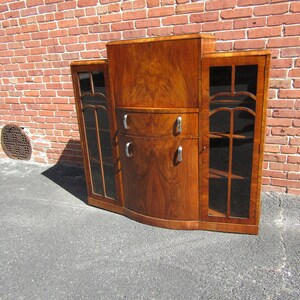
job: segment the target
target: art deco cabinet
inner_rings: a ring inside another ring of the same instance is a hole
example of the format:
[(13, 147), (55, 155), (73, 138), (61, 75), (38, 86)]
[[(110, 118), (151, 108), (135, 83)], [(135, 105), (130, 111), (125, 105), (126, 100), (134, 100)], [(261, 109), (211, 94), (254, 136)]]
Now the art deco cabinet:
[(93, 205), (120, 213), (138, 221), (157, 226), (179, 229), (202, 229), (255, 234), (258, 230), (260, 207), (260, 186), (269, 63), (270, 55), (265, 51), (215, 53), (215, 37), (206, 35), (186, 35), (169, 37), (112, 42), (107, 44), (108, 61), (75, 62), (71, 65), (78, 118), (83, 149), (88, 192), (88, 202)]

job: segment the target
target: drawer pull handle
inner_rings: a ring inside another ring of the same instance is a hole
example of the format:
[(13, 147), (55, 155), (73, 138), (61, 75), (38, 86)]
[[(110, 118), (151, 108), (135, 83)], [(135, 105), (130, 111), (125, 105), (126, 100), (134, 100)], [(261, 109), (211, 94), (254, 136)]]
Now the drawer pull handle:
[(182, 150), (183, 152), (182, 146), (179, 146), (177, 150), (177, 162), (182, 162), (183, 161), (182, 154)]
[(128, 119), (128, 115), (126, 113), (123, 117), (123, 125), (126, 130), (130, 128), (129, 127), (127, 123)]
[(182, 132), (182, 117), (180, 116), (178, 116), (176, 120), (176, 131), (178, 134)]
[(126, 157), (132, 157), (133, 154), (129, 151), (129, 147), (133, 144), (131, 142), (127, 142), (129, 143), (126, 143), (125, 148), (125, 153)]

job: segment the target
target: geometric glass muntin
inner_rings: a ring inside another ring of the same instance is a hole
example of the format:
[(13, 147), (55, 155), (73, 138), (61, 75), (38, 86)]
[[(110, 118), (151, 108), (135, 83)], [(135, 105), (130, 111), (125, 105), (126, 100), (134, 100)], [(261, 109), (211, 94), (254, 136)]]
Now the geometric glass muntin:
[(209, 131), (209, 143), (210, 147), (209, 152), (209, 215), (217, 217), (238, 218), (249, 218), (252, 165), (252, 159), (254, 136), (256, 103), (257, 81), (257, 73), (258, 69), (257, 65), (243, 66), (237, 66), (236, 65), (221, 67), (210, 67), (210, 80)]

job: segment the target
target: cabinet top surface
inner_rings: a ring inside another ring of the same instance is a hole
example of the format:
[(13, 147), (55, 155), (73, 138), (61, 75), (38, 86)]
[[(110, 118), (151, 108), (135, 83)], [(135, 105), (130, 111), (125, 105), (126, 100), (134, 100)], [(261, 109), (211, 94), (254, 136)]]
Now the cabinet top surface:
[(190, 34), (188, 35), (177, 35), (171, 36), (157, 37), (145, 38), (126, 40), (121, 40), (109, 42), (108, 41), (107, 46), (125, 44), (145, 43), (152, 42), (169, 41), (176, 40), (195, 39), (215, 39), (215, 36), (207, 34)]

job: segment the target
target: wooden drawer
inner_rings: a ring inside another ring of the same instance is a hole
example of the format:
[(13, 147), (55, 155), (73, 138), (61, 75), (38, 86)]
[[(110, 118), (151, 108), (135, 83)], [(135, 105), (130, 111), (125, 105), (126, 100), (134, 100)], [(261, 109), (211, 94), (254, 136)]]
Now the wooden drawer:
[(181, 111), (175, 112), (148, 112), (118, 109), (117, 110), (117, 116), (118, 130), (119, 134), (126, 135), (153, 137), (157, 136), (174, 137), (198, 137), (198, 112), (192, 112)]

